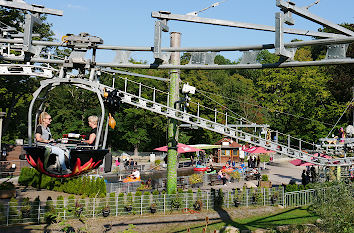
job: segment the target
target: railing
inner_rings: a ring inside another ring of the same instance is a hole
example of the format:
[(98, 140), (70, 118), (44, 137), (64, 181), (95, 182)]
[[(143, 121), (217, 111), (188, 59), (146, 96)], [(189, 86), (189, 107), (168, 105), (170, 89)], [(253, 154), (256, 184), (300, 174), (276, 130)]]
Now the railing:
[(294, 207), (308, 205), (312, 204), (313, 200), (314, 199), (316, 190), (312, 189), (308, 189), (310, 190), (304, 190), (300, 191), (290, 192), (285, 193), (285, 198), (284, 207)]
[[(63, 200), (55, 200), (44, 202), (31, 202), (29, 206), (24, 206), (24, 203), (10, 202), (4, 205), (0, 205), (0, 225), (9, 225), (19, 223), (26, 223), (30, 222), (37, 223), (43, 223), (51, 216), (59, 217), (63, 220), (77, 218), (81, 216), (88, 218), (94, 218), (103, 216), (103, 211), (104, 207), (109, 207), (110, 216), (116, 216), (132, 214), (137, 214), (141, 215), (151, 213), (152, 202), (156, 208), (156, 212), (162, 214), (171, 213), (171, 211), (184, 212), (191, 212), (196, 211), (196, 202), (198, 201), (203, 210), (215, 209), (217, 203), (222, 208), (229, 208), (241, 206), (259, 206), (284, 205), (284, 188), (259, 188), (257, 189), (244, 189), (236, 191), (235, 190), (222, 193), (223, 198), (219, 198), (219, 193), (217, 190), (205, 192), (189, 192), (167, 195), (169, 194), (161, 194), (153, 195), (147, 192), (140, 195), (131, 192), (131, 195), (117, 194), (104, 198), (67, 199)], [(217, 202), (217, 200), (222, 200), (221, 202)]]

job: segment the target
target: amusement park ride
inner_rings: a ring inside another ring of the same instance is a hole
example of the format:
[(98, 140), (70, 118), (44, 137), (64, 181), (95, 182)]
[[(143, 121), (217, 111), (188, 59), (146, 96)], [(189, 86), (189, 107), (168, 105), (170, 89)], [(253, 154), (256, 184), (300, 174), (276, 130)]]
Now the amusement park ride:
[[(269, 26), (199, 17), (195, 14), (179, 15), (164, 11), (152, 12), (152, 17), (157, 19), (155, 23), (154, 47), (136, 47), (104, 45), (101, 38), (84, 33), (77, 35), (68, 35), (63, 38), (63, 42), (56, 42), (32, 40), (33, 35), (32, 30), (34, 24), (41, 24), (39, 14), (63, 15), (63, 11), (28, 4), (21, 0), (0, 0), (0, 6), (25, 11), (24, 33), (19, 33), (13, 28), (5, 25), (0, 27), (0, 75), (8, 76), (17, 75), (24, 75), (41, 77), (40, 87), (33, 94), (33, 99), (30, 104), (28, 115), (28, 142), (29, 146), (25, 148), (27, 161), (40, 172), (57, 177), (69, 177), (81, 174), (97, 167), (105, 160), (109, 165), (111, 160), (106, 145), (108, 130), (108, 119), (105, 106), (112, 108), (121, 102), (145, 109), (189, 125), (213, 131), (246, 143), (263, 147), (284, 155), (323, 166), (352, 166), (354, 157), (334, 158), (324, 158), (320, 157), (313, 159), (312, 153), (321, 152), (334, 156), (345, 153), (345, 149), (353, 144), (350, 140), (332, 147), (327, 144), (317, 145), (271, 130), (268, 126), (251, 123), (242, 118), (238, 119), (239, 124), (228, 125), (227, 116), (225, 123), (218, 123), (216, 115), (220, 112), (215, 111), (215, 120), (206, 119), (199, 116), (199, 111), (195, 114), (190, 113), (183, 109), (156, 102), (154, 89), (152, 101), (141, 96), (141, 84), (139, 84), (139, 94), (128, 92), (128, 82), (126, 78), (123, 90), (101, 84), (98, 77), (102, 71), (114, 75), (129, 75), (156, 79), (164, 81), (171, 81), (166, 79), (110, 69), (114, 68), (173, 69), (254, 69), (349, 64), (354, 64), (354, 59), (346, 57), (347, 46), (354, 41), (354, 32), (310, 13), (308, 8), (297, 7), (292, 1), (276, 0), (276, 4), (281, 10), (275, 14), (275, 26)], [(66, 143), (66, 147), (70, 148), (70, 159), (69, 163), (72, 170), (70, 174), (53, 173), (43, 165), (46, 155), (46, 146), (34, 144), (32, 135), (34, 131), (33, 123), (37, 125), (38, 113), (43, 110), (44, 100), (41, 104), (33, 121), (33, 108), (41, 93), (47, 93), (60, 84), (68, 84), (91, 91), (96, 93), (101, 107), (101, 117), (98, 125), (97, 138), (94, 146)], [(221, 47), (190, 47), (186, 48), (174, 47), (165, 48), (161, 47), (161, 33), (170, 31), (167, 23), (172, 20), (275, 32), (275, 44), (265, 44), (249, 46)], [(327, 55), (323, 60), (315, 61), (294, 61), (294, 56), (297, 48), (312, 45), (327, 45)], [(293, 14), (335, 30), (341, 34), (285, 28), (283, 24), (294, 25)], [(242, 51), (243, 55), (240, 63), (229, 65), (217, 65), (213, 63), (216, 53), (221, 51)], [(131, 51), (152, 51), (155, 61), (151, 64), (133, 64), (128, 62)], [(256, 58), (260, 51), (265, 49), (273, 49), (280, 58), (278, 62), (271, 64), (259, 64)], [(41, 51), (48, 46), (69, 48), (73, 50), (69, 56), (62, 59), (55, 59)], [(172, 52), (191, 52), (191, 59), (188, 65), (175, 64), (168, 64)], [(114, 50), (117, 54), (115, 60), (111, 63), (96, 62), (96, 50)], [(284, 43), (284, 33), (315, 37), (322, 39)], [(93, 51), (91, 59), (86, 59), (86, 54), (89, 50)], [(53, 69), (49, 64), (56, 64), (60, 69)], [(190, 98), (186, 95), (182, 102), (186, 103)], [(274, 138), (269, 137), (269, 133), (276, 134)], [(71, 70), (76, 70), (78, 74), (74, 75)], [(17, 51), (19, 55), (15, 55), (12, 51)], [(104, 137), (101, 144), (100, 137)], [(111, 170), (107, 165), (107, 171)]]

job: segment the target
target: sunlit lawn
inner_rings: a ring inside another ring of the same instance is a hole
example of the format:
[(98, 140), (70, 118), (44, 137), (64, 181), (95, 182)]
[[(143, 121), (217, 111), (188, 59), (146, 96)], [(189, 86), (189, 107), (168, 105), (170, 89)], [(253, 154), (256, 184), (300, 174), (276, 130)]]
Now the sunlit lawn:
[[(318, 217), (308, 212), (306, 208), (302, 208), (298, 207), (300, 208), (288, 209), (274, 214), (250, 217), (248, 218), (232, 219), (232, 221), (226, 222), (220, 221), (209, 224), (207, 228), (207, 232), (214, 232), (215, 229), (219, 230), (227, 225), (235, 226), (241, 230), (249, 229), (247, 230), (254, 230), (260, 228), (265, 229), (269, 229), (284, 225), (297, 225), (301, 224), (314, 223)], [(176, 229), (172, 232), (187, 232), (187, 229), (190, 228), (191, 232), (202, 232), (202, 230), (205, 225), (206, 224), (202, 225), (191, 225), (187, 227)]]

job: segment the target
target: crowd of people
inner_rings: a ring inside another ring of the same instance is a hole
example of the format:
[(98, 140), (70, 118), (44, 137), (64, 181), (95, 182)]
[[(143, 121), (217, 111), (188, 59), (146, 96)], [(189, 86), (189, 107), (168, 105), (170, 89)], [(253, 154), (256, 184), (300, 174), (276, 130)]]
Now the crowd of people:
[(317, 178), (316, 170), (314, 166), (311, 166), (311, 169), (309, 166), (307, 170), (304, 169), (301, 176), (302, 182), (301, 180), (302, 185), (306, 186), (308, 184), (311, 182), (313, 183), (316, 182)]

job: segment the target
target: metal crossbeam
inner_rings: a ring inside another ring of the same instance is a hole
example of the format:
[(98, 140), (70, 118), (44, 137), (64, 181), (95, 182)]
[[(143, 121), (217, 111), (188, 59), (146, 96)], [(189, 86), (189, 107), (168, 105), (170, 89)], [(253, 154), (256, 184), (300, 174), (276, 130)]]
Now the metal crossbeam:
[(63, 11), (49, 8), (46, 8), (43, 6), (33, 4), (33, 5), (28, 4), (21, 0), (0, 0), (0, 6), (16, 9), (27, 10), (31, 12), (47, 14), (55, 15), (59, 16), (63, 16)]
[(327, 20), (313, 14), (309, 12), (306, 8), (302, 8), (295, 6), (295, 4), (287, 2), (283, 0), (277, 0), (276, 3), (277, 6), (286, 11), (289, 11), (300, 16), (309, 20), (336, 30), (345, 34), (346, 35), (350, 36), (354, 36), (354, 32), (343, 27), (337, 24), (331, 22)]
[[(166, 14), (166, 12), (160, 12), (152, 12), (151, 15), (153, 18), (182, 21), (189, 22), (198, 23), (215, 25), (224, 26), (241, 28), (258, 30), (275, 32), (275, 27), (273, 26), (262, 25), (249, 23), (231, 21), (225, 20), (206, 18), (188, 15), (171, 14)], [(317, 32), (305, 30), (294, 29), (288, 28), (284, 28), (284, 33), (291, 34), (299, 35), (310, 36), (325, 38), (341, 38), (345, 37), (344, 35), (332, 33)]]

